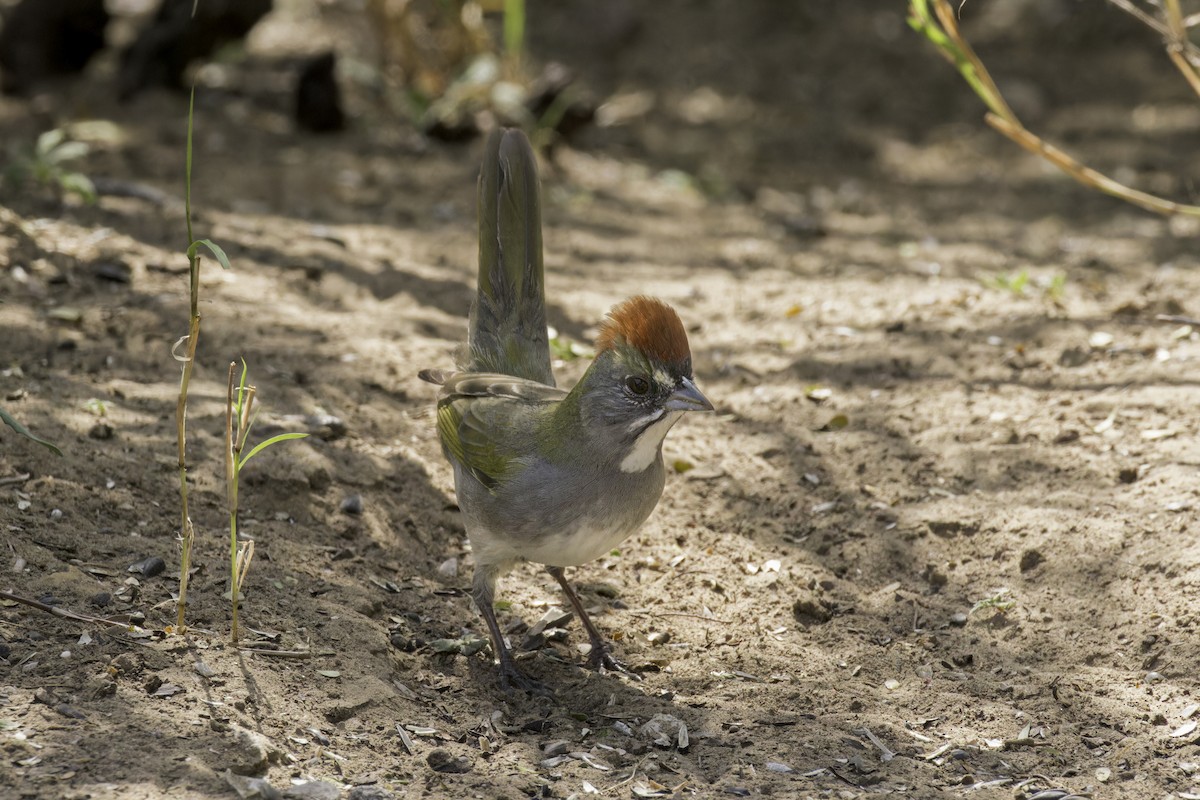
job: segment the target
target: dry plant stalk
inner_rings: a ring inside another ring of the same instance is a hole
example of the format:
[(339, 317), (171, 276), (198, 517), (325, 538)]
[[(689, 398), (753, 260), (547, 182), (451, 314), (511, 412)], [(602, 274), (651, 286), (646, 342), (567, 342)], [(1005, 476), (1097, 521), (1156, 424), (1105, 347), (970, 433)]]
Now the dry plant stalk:
[[(190, 559), (195, 533), (188, 509), (186, 450), (186, 419), (188, 391), (197, 347), (200, 327), (200, 317), (197, 311), (197, 291), (198, 275), (192, 278), (192, 303), (188, 335), (176, 343), (176, 348), (186, 340), (187, 346), (185, 356), (174, 356), (183, 363), (176, 417), (178, 457), (178, 470), (181, 500), (181, 531), (180, 536), (181, 550), (179, 595), (177, 603), (176, 631), (180, 633), (186, 630), (185, 620)], [(198, 257), (190, 269), (194, 275), (198, 271)]]
[[(957, 69), (989, 108), (984, 120), (992, 127), (1030, 152), (1043, 158), (1080, 183), (1150, 211), (1165, 215), (1200, 216), (1200, 206), (1178, 203), (1129, 187), (1083, 164), (1027, 129), (1007, 104), (987, 69), (959, 30), (954, 11), (947, 0), (910, 0), (909, 25), (930, 40)], [(1168, 54), (1196, 92), (1200, 95), (1200, 72), (1189, 58), (1193, 49), (1186, 37), (1186, 29), (1194, 21), (1183, 17), (1179, 0), (1164, 0), (1166, 24), (1159, 24), (1126, 0), (1109, 0), (1115, 5), (1132, 14), (1166, 35)]]
[(243, 360), (240, 381), (237, 377), (237, 365), (232, 361), (229, 366), (227, 390), (225, 441), (226, 485), (230, 535), (230, 593), (232, 614), (231, 639), (235, 645), (239, 638), (238, 612), (240, 591), (253, 559), (254, 551), (254, 540), (239, 542), (237, 525), (238, 521), (240, 471), (250, 459), (267, 448), (281, 441), (303, 438), (309, 434), (300, 432), (278, 434), (260, 443), (244, 453), (248, 436), (255, 419), (253, 410), (257, 387), (246, 385), (248, 369)]
[[(193, 238), (191, 202), (190, 198), (193, 143), (194, 87), (189, 100), (185, 154), (185, 225), (189, 244), (186, 253), (189, 263), (189, 333), (176, 342), (172, 352), (174, 358), (183, 363), (176, 415), (179, 481), (181, 500), (181, 519), (180, 540), (181, 546), (179, 594), (177, 602), (177, 617), (174, 632), (182, 634), (187, 630), (185, 620), (191, 553), (195, 537), (195, 530), (188, 511), (188, 499), (186, 453), (186, 424), (188, 392), (197, 350), (201, 319), (198, 309), (199, 284), (201, 259), (200, 248), (205, 246), (225, 269), (230, 268), (227, 256), (219, 246), (207, 239), (197, 240)], [(186, 350), (183, 356), (178, 355), (179, 346), (186, 342)]]
[(249, 430), (256, 387), (244, 385), (245, 370), (240, 387), (236, 379), (236, 363), (230, 362), (228, 374), (226, 417), (226, 483), (230, 533), (230, 584), (232, 616), (231, 631), (232, 641), (236, 644), (239, 638), (238, 613), (240, 585), (248, 570), (253, 554), (253, 541), (248, 541), (239, 549), (237, 531), (239, 462)]

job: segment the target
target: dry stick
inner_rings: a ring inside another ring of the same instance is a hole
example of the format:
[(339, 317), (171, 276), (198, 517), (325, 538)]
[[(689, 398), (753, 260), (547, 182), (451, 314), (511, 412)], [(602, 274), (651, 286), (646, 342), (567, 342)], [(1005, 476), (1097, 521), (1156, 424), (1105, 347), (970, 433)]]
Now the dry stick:
[(1185, 57), (1186, 47), (1188, 41), (1186, 24), (1180, 7), (1179, 0), (1165, 0), (1165, 14), (1169, 30), (1167, 41), (1167, 52), (1172, 61), (1187, 80), (1193, 91), (1200, 95), (1200, 76), (1197, 72), (1196, 67)]
[(1079, 182), (1153, 212), (1165, 215), (1183, 214), (1200, 216), (1200, 206), (1182, 204), (1155, 196), (1126, 186), (1082, 164), (1064, 152), (1046, 142), (1017, 123), (1002, 119), (990, 112), (984, 119), (988, 124), (1030, 152), (1042, 157)]
[(31, 476), (31, 473), (19, 473), (16, 475), (4, 478), (0, 478), (0, 486), (17, 485), (21, 484), (29, 480)]
[(235, 447), (234, 414), (234, 393), (236, 369), (236, 363), (231, 362), (229, 366), (227, 388), (225, 457), (226, 465), (226, 483), (231, 542), (230, 547), (230, 588), (232, 616), (231, 639), (236, 644), (239, 638), (238, 619), (238, 596), (237, 541), (236, 521), (237, 515), (237, 472)]
[(75, 621), (104, 625), (132, 630), (138, 627), (129, 622), (123, 622), (70, 611), (59, 607), (46, 604), (39, 601), (27, 598), (5, 591), (0, 591), (0, 598), (5, 599), (37, 609), (58, 617)]
[[(1128, 187), (1082, 164), (1026, 129), (1003, 98), (985, 66), (960, 32), (954, 14), (947, 0), (932, 0), (935, 13), (945, 33), (969, 62), (982, 89), (981, 96), (992, 111), (985, 118), (988, 124), (1030, 152), (1042, 157), (1079, 182), (1147, 210), (1164, 215), (1184, 214), (1191, 216), (1200, 216), (1200, 206), (1177, 203)], [(1181, 69), (1190, 69), (1182, 55), (1182, 45), (1173, 52)], [(1165, 0), (1170, 4), (1177, 4), (1178, 0)], [(949, 54), (939, 48), (949, 59)]]
[(1170, 315), (1160, 314), (1155, 316), (1156, 321), (1178, 324), (1196, 326), (1200, 326), (1200, 318), (1198, 318), (1182, 315)]

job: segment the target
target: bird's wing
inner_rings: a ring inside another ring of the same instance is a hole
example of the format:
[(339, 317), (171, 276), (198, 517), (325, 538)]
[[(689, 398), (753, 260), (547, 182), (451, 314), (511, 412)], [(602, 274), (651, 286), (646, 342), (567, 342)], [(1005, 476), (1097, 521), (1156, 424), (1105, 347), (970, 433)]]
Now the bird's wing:
[(467, 471), (489, 490), (495, 490), (519, 465), (520, 452), (513, 445), (514, 434), (518, 435), (527, 414), (532, 413), (535, 407), (560, 400), (566, 395), (566, 391), (535, 382), (500, 374), (460, 373), (446, 377), (438, 404), (437, 419), (439, 435), (447, 457)]

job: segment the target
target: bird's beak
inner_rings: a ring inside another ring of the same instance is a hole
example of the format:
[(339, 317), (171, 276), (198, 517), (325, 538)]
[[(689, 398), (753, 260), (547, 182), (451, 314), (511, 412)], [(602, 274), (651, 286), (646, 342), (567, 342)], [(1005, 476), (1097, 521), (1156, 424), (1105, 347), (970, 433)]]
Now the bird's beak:
[(679, 386), (666, 400), (665, 409), (672, 411), (714, 411), (713, 405), (699, 390), (691, 379), (686, 377), (681, 379)]

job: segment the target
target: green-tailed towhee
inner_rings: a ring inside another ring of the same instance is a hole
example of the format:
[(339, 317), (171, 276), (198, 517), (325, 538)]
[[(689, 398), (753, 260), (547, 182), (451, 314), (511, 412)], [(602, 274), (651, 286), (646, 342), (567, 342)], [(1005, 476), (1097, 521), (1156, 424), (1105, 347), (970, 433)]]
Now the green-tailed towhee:
[(519, 671), (506, 645), (493, 609), (496, 579), (521, 560), (541, 563), (563, 588), (591, 641), (588, 666), (625, 671), (612, 657), (562, 568), (582, 564), (609, 552), (643, 523), (659, 500), (666, 480), (661, 448), (664, 437), (684, 412), (714, 408), (694, 384), (688, 338), (676, 312), (660, 300), (638, 295), (615, 306), (600, 328), (594, 360), (571, 392), (554, 387), (545, 310), (539, 189), (535, 155), (520, 130), (497, 131), (488, 138), (479, 183), (479, 292), (470, 316), (467, 359), (457, 372), (422, 371), (421, 378), (441, 385), (437, 409), (437, 426), (445, 456), (453, 466), (457, 496), (475, 558), (473, 598), (485, 620), (499, 664), (501, 686), (541, 692), (542, 686)]

